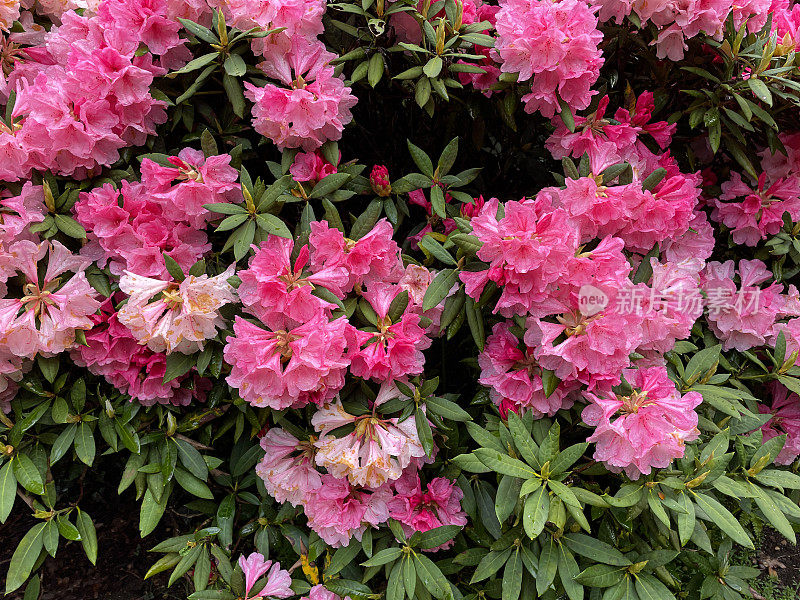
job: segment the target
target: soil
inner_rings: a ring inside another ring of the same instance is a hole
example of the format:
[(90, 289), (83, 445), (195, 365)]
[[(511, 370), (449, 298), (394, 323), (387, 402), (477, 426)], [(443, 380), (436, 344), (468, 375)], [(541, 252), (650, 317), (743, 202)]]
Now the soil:
[[(157, 542), (175, 534), (169, 525), (163, 525), (144, 540), (140, 539), (138, 529), (138, 505), (131, 494), (125, 494), (122, 498), (114, 496), (112, 503), (98, 502), (82, 505), (92, 517), (96, 526), (99, 548), (97, 565), (93, 567), (86, 557), (80, 542), (69, 542), (61, 537), (56, 558), (47, 557), (41, 572), (41, 600), (185, 600), (187, 592), (181, 580), (167, 590), (167, 573), (143, 581), (144, 574), (160, 555), (147, 552)], [(0, 526), (0, 579), (3, 583), (11, 556), (19, 540), (37, 520), (17, 508), (6, 523)], [(21, 591), (6, 597), (10, 600), (21, 600), (24, 595)], [(162, 522), (170, 520), (168, 513)]]
[(756, 557), (756, 566), (762, 570), (766, 576), (776, 579), (781, 587), (794, 588), (800, 583), (800, 547), (793, 545), (780, 534), (771, 529), (765, 528), (760, 549)]

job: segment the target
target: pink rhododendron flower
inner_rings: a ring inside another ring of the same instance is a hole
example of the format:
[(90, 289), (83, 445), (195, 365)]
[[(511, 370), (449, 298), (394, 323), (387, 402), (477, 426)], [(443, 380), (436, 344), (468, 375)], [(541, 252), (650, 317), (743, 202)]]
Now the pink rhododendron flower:
[[(466, 514), (461, 508), (462, 491), (454, 482), (442, 477), (432, 479), (423, 492), (418, 472), (412, 468), (404, 472), (403, 476), (394, 483), (395, 495), (388, 503), (391, 518), (395, 519), (401, 523), (405, 534), (410, 537), (415, 531), (423, 532), (440, 526), (451, 525), (463, 526), (467, 524)], [(434, 551), (450, 548), (453, 544), (453, 539), (443, 544), (428, 551)]]
[(204, 341), (215, 336), (218, 329), (225, 324), (218, 311), (221, 307), (236, 300), (233, 290), (227, 281), (234, 273), (235, 265), (231, 265), (225, 272), (210, 278), (205, 274), (198, 277), (191, 275), (179, 283), (140, 276), (126, 271), (119, 281), (120, 290), (129, 295), (128, 302), (119, 312), (119, 321), (129, 328), (135, 338), (156, 352), (180, 352), (187, 354), (202, 349)]
[(490, 396), (496, 405), (501, 406), (506, 414), (509, 409), (519, 412), (527, 408), (531, 409), (537, 418), (554, 415), (563, 408), (570, 408), (573, 402), (569, 394), (576, 386), (561, 382), (549, 396), (545, 394), (542, 379), (542, 369), (534, 357), (534, 349), (528, 347), (512, 334), (509, 322), (502, 322), (495, 325), (491, 334), (487, 337), (483, 352), (479, 353), (478, 362), (482, 372), (478, 382), (490, 388)]
[[(14, 241), (22, 238), (31, 224), (42, 222), (45, 218), (46, 208), (44, 202), (44, 192), (42, 186), (35, 186), (30, 182), (26, 182), (18, 196), (8, 197), (0, 196), (0, 207), (2, 207), (2, 219), (0, 223), (0, 244), (10, 245)], [(0, 263), (0, 272), (3, 267)], [(1, 274), (0, 278), (5, 279)]]
[[(354, 485), (371, 488), (378, 488), (388, 481), (398, 479), (414, 458), (422, 458), (426, 454), (420, 442), (414, 420), (406, 419), (401, 422), (396, 418), (382, 418), (369, 414), (357, 417), (346, 413), (341, 401), (322, 406), (312, 417), (312, 423), (321, 436), (315, 444), (317, 449), (316, 462), (336, 478), (346, 478)], [(331, 435), (332, 430), (351, 424), (355, 427), (352, 433), (339, 437)]]
[(565, 264), (577, 252), (579, 232), (570, 222), (566, 210), (558, 208), (553, 210), (548, 198), (540, 197), (535, 200), (513, 201), (504, 204), (505, 216), (497, 220), (498, 202), (495, 198), (486, 202), (478, 215), (473, 217), (471, 221), (473, 232), (483, 244), (477, 253), (478, 258), (489, 263), (489, 271), (473, 272), (462, 271), (459, 277), (466, 284), (466, 293), (477, 300), (486, 282), (490, 280), (502, 286), (502, 293), (495, 310), (504, 316), (527, 313), (533, 308), (534, 304), (545, 300), (559, 277)]
[(315, 286), (322, 286), (338, 297), (344, 296), (342, 289), (347, 287), (348, 275), (346, 269), (338, 264), (329, 265), (312, 264), (313, 269), (307, 270), (310, 255), (308, 246), (302, 246), (293, 266), (291, 260), (294, 244), (293, 240), (271, 235), (259, 247), (250, 261), (248, 268), (237, 273), (241, 280), (238, 294), (247, 311), (259, 318), (262, 322), (273, 328), (284, 328), (307, 322), (335, 305), (313, 294)]
[[(325, 0), (212, 0), (208, 3), (215, 8), (221, 8), (227, 20), (240, 30), (245, 31), (255, 27), (263, 29), (285, 28), (281, 35), (306, 37), (310, 40), (323, 33), (322, 17), (325, 11), (326, 4)], [(269, 44), (256, 38), (252, 44), (255, 54), (265, 54), (264, 46)]]
[(797, 393), (793, 393), (778, 382), (771, 382), (768, 386), (772, 400), (771, 407), (764, 404), (758, 404), (759, 413), (772, 415), (771, 419), (760, 428), (765, 442), (780, 435), (787, 435), (785, 444), (775, 459), (775, 464), (786, 465), (792, 464), (800, 454), (800, 397)]
[(389, 519), (387, 503), (393, 495), (387, 485), (373, 491), (355, 488), (345, 479), (339, 479), (329, 475), (323, 475), (321, 488), (310, 494), (304, 507), (309, 527), (318, 534), (329, 545), (336, 547), (347, 545), (353, 536), (360, 541), (365, 530), (369, 527), (376, 528)]
[(311, 588), (307, 596), (302, 597), (300, 600), (350, 600), (349, 596), (344, 597), (344, 599), (330, 591), (322, 584), (317, 584)]
[(363, 297), (375, 311), (377, 316), (376, 331), (364, 331), (348, 325), (346, 331), (348, 342), (351, 373), (355, 376), (382, 382), (398, 379), (408, 375), (416, 375), (422, 373), (424, 364), (424, 356), (421, 352), (431, 346), (431, 341), (419, 325), (420, 317), (407, 309), (395, 323), (388, 316), (390, 305), (401, 289), (398, 285), (384, 284), (375, 282), (363, 293)]
[[(279, 562), (265, 561), (264, 556), (257, 552), (253, 552), (248, 557), (240, 556), (238, 563), (242, 570), (245, 577), (245, 600), (257, 600), (268, 597), (279, 598), (287, 598), (295, 595), (291, 588), (291, 576), (288, 571), (281, 569)], [(258, 580), (266, 574), (267, 581), (256, 597), (249, 595)]]
[(723, 223), (730, 228), (734, 241), (738, 244), (754, 246), (767, 237), (776, 234), (783, 225), (783, 216), (787, 211), (794, 222), (800, 220), (800, 178), (779, 179), (767, 186), (767, 173), (762, 173), (759, 178), (757, 188), (753, 189), (745, 183), (739, 173), (733, 172), (730, 181), (722, 183), (722, 193), (712, 214), (712, 219)]
[(617, 472), (624, 470), (631, 479), (637, 479), (642, 474), (649, 474), (652, 468), (665, 468), (675, 459), (684, 456), (684, 443), (698, 438), (699, 432), (697, 428), (698, 416), (694, 409), (702, 402), (702, 396), (697, 392), (691, 392), (681, 395), (662, 366), (625, 371), (625, 377), (634, 389), (630, 395), (610, 393), (599, 396), (587, 392), (590, 403), (582, 412), (582, 419), (596, 430), (587, 440), (596, 444), (594, 459), (605, 463), (609, 469)]
[(496, 16), (497, 41), (494, 48), (502, 62), (501, 72), (519, 73), (519, 81), (532, 80), (532, 91), (523, 98), (526, 112), (540, 111), (545, 117), (552, 117), (559, 110), (559, 98), (563, 99), (573, 110), (587, 108), (595, 92), (590, 88), (598, 78), (603, 59), (598, 46), (603, 36), (597, 29), (596, 11), (580, 0), (502, 0)]
[(309, 243), (311, 247), (310, 264), (314, 269), (326, 272), (332, 269), (343, 270), (347, 273), (347, 283), (341, 285), (341, 292), (350, 292), (355, 285), (368, 286), (373, 282), (395, 282), (402, 276), (402, 261), (400, 257), (400, 249), (393, 238), (394, 231), (391, 224), (385, 219), (380, 219), (370, 232), (357, 240), (347, 239), (338, 229), (330, 227), (325, 221), (312, 222)]
[(301, 152), (297, 154), (289, 170), (294, 180), (298, 182), (308, 182), (315, 183), (327, 176), (337, 172), (337, 167), (331, 164), (320, 155), (320, 152)]
[(284, 429), (272, 427), (261, 439), (260, 444), (266, 455), (256, 466), (256, 472), (263, 481), (267, 492), (281, 503), (288, 501), (294, 506), (304, 503), (308, 494), (318, 489), (322, 485), (320, 473), (316, 470), (315, 463), (316, 450), (312, 441), (300, 441)]
[(204, 402), (206, 393), (211, 387), (211, 381), (192, 372), (164, 384), (163, 379), (166, 369), (166, 354), (156, 353), (138, 342), (127, 327), (119, 321), (118, 314), (114, 309), (112, 299), (107, 299), (101, 306), (100, 314), (91, 316), (94, 326), (86, 334), (87, 346), (76, 345), (71, 352), (71, 357), (77, 365), (88, 368), (91, 373), (103, 377), (112, 385), (143, 405), (150, 406), (156, 403), (164, 404), (189, 405), (194, 398)]
[(82, 192), (73, 209), (77, 221), (86, 228), (90, 242), (81, 253), (94, 260), (102, 267), (108, 262), (112, 274), (120, 275), (127, 270), (143, 276), (165, 279), (169, 277), (163, 255), (168, 253), (186, 273), (210, 248), (205, 232), (192, 227), (185, 221), (167, 217), (164, 204), (157, 199), (149, 188), (143, 184), (123, 181), (118, 191), (108, 183), (89, 192)]
[(13, 24), (20, 16), (20, 4), (19, 0), (0, 0), (0, 30), (8, 32)]
[[(709, 262), (701, 277), (701, 286), (707, 296), (708, 322), (711, 329), (722, 343), (723, 350), (728, 350), (732, 348), (742, 351), (764, 344), (772, 332), (778, 314), (782, 312), (784, 299), (780, 294), (782, 287), (779, 283), (774, 283), (763, 289), (759, 285), (772, 278), (772, 274), (766, 269), (766, 265), (760, 260), (741, 260), (736, 268), (733, 261), (721, 263), (715, 261)], [(738, 286), (733, 279), (738, 274), (740, 282)]]
[(218, 155), (205, 158), (201, 151), (185, 147), (178, 155), (168, 158), (175, 168), (162, 166), (149, 159), (144, 159), (141, 166), (143, 183), (151, 193), (151, 197), (162, 204), (164, 216), (175, 221), (184, 221), (190, 224), (193, 228), (204, 229), (208, 220), (216, 216), (202, 206), (208, 204), (242, 201), (242, 194), (237, 183), (238, 171), (230, 166), (231, 155)]
[[(13, 355), (32, 358), (39, 353), (49, 355), (61, 352), (75, 345), (76, 330), (90, 330), (93, 324), (90, 317), (100, 306), (95, 293), (87, 281), (84, 272), (90, 262), (74, 255), (58, 241), (37, 243), (22, 239), (14, 243), (7, 249), (12, 265), (23, 277), (21, 298), (0, 298), (0, 347), (6, 348)], [(38, 272), (38, 262), (48, 256), (46, 271), (40, 281)]]
[(269, 407), (279, 410), (290, 407), (301, 407), (310, 402), (320, 404), (334, 397), (344, 385), (344, 375), (348, 365), (345, 355), (345, 329), (348, 325), (344, 316), (333, 321), (320, 314), (302, 325), (289, 330), (272, 330), (259, 327), (240, 317), (234, 321), (234, 336), (228, 337), (224, 352), (225, 361), (233, 366), (227, 381), (231, 386), (238, 389), (241, 397), (252, 405), (259, 407)]
[(334, 69), (327, 64), (336, 56), (325, 50), (324, 43), (295, 36), (289, 41), (284, 35), (273, 39), (264, 49), (265, 61), (258, 66), (271, 78), (280, 81), (284, 87), (269, 83), (263, 87), (257, 87), (249, 82), (245, 83), (245, 96), (253, 102), (253, 125), (255, 130), (271, 140), (282, 150), (286, 148), (301, 148), (307, 152), (317, 149), (327, 140), (339, 140), (345, 125), (352, 120), (351, 108), (356, 104), (357, 100), (344, 85), (342, 79), (334, 76)]

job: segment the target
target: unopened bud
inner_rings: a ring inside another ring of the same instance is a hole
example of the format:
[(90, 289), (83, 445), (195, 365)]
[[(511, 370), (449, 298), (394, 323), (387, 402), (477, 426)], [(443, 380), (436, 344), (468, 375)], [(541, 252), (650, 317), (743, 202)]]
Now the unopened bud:
[(445, 23), (443, 19), (440, 18), (436, 33), (436, 54), (440, 55), (444, 52), (445, 36)]
[(55, 202), (53, 194), (48, 182), (44, 180), (43, 184), (44, 198), (45, 204), (49, 212), (55, 213)]
[(391, 193), (392, 189), (390, 183), (388, 169), (382, 165), (375, 165), (370, 174), (370, 183), (373, 190), (379, 197), (388, 197)]
[(173, 414), (171, 412), (167, 414), (166, 420), (167, 424), (167, 429), (166, 433), (170, 437), (174, 435), (177, 429), (177, 422)]

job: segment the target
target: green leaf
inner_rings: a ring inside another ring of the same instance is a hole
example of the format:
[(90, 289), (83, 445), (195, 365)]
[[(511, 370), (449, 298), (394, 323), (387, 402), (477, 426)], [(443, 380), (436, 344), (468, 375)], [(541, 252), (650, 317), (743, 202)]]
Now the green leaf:
[(423, 549), (430, 549), (435, 548), (452, 540), (463, 528), (458, 525), (447, 525), (434, 528), (424, 532), (418, 537), (416, 546)]
[(587, 442), (583, 442), (570, 446), (562, 451), (551, 461), (550, 470), (551, 474), (561, 474), (567, 470), (579, 459), (583, 456), (589, 444)]
[(407, 146), (414, 162), (418, 167), (422, 173), (431, 178), (433, 177), (434, 173), (433, 163), (426, 153), (407, 139)]
[(225, 72), (229, 75), (235, 77), (241, 77), (246, 73), (247, 65), (241, 55), (235, 54), (231, 54), (225, 59), (224, 66)]
[(403, 572), (403, 561), (396, 563), (391, 570), (387, 583), (385, 600), (403, 600), (405, 593), (404, 581), (402, 576)]
[(441, 57), (435, 55), (430, 59), (428, 61), (423, 68), (423, 72), (426, 76), (430, 78), (434, 78), (438, 76), (441, 72), (443, 65), (443, 61)]
[(643, 180), (642, 185), (643, 190), (652, 190), (663, 180), (667, 173), (663, 167), (660, 167), (655, 170)]
[(183, 489), (197, 497), (206, 499), (213, 500), (213, 494), (207, 485), (202, 481), (189, 472), (179, 467), (175, 467), (173, 474), (174, 474), (175, 479)]
[(576, 127), (573, 113), (572, 113), (571, 109), (566, 101), (559, 97), (560, 112), (560, 116), (563, 122), (567, 128), (570, 132), (575, 132), (575, 127)]
[(33, 494), (40, 495), (44, 494), (44, 483), (40, 472), (28, 455), (19, 452), (12, 460), (15, 478), (18, 483)]
[(462, 422), (472, 419), (471, 415), (455, 403), (445, 399), (431, 396), (425, 399), (426, 407), (433, 413), (447, 419)]
[(614, 586), (621, 582), (626, 572), (627, 567), (614, 566), (603, 564), (597, 564), (589, 567), (583, 571), (576, 577), (576, 581), (588, 587), (599, 588), (604, 588)]
[(432, 451), (433, 451), (434, 445), (431, 427), (423, 410), (419, 406), (415, 413), (415, 422), (418, 435), (422, 446), (427, 455), (430, 456)]
[(502, 551), (492, 551), (483, 557), (477, 567), (470, 582), (472, 584), (479, 582), (491, 576), (495, 573), (506, 563), (512, 552), (513, 548), (508, 548)]
[(454, 269), (442, 269), (431, 282), (426, 291), (423, 300), (423, 312), (439, 305), (447, 296), (458, 280), (458, 272)]
[(409, 555), (402, 560), (403, 570), (403, 578), (405, 591), (409, 599), (413, 599), (416, 591), (416, 583), (418, 578), (412, 557)]
[(223, 86), (232, 108), (234, 114), (240, 118), (244, 118), (245, 98), (241, 84), (238, 79), (226, 72), (223, 76)]
[(757, 78), (752, 77), (746, 81), (751, 90), (756, 96), (760, 100), (770, 106), (774, 105), (771, 92), (764, 82)]
[(756, 474), (755, 477), (760, 483), (774, 487), (793, 489), (800, 489), (800, 476), (794, 473), (787, 471), (775, 469), (765, 469)]
[(5, 523), (13, 508), (15, 502), (17, 486), (17, 481), (14, 472), (12, 461), (10, 459), (0, 470), (0, 523)]
[(523, 575), (523, 564), (519, 546), (512, 553), (512, 554), (506, 563), (502, 579), (501, 594), (501, 600), (518, 600), (521, 591)]
[(541, 485), (539, 488), (528, 496), (525, 503), (523, 513), (523, 525), (526, 533), (532, 539), (536, 538), (543, 530), (546, 523), (550, 508), (550, 500), (547, 486)]
[[(325, 571), (325, 576), (332, 576), (338, 573), (344, 568), (348, 566), (362, 550), (362, 545), (353, 539), (350, 544), (339, 548), (334, 552), (330, 562)], [(373, 558), (378, 557), (378, 553)]]
[(204, 41), (211, 44), (219, 44), (219, 41), (215, 35), (207, 28), (187, 19), (178, 18), (182, 25), (191, 33), (195, 36)]
[(141, 538), (145, 537), (153, 531), (162, 517), (165, 510), (167, 501), (169, 496), (169, 486), (162, 493), (160, 499), (156, 500), (150, 487), (145, 492), (140, 511), (139, 528)]
[(465, 303), (465, 312), (468, 324), (474, 341), (479, 351), (483, 351), (485, 340), (485, 333), (483, 317), (480, 307), (477, 304), (471, 297), (467, 297)]
[(508, 425), (514, 444), (524, 460), (535, 468), (540, 469), (541, 465), (538, 460), (538, 447), (523, 423), (521, 418), (514, 412), (510, 411), (508, 414)]
[(721, 349), (721, 345), (717, 345), (701, 350), (693, 355), (686, 367), (684, 373), (683, 378), (687, 385), (691, 385), (698, 380), (701, 376), (709, 371), (718, 363)]
[[(497, 489), (497, 493), (495, 503), (495, 511), (497, 518), (500, 523), (504, 522), (511, 514), (514, 510), (521, 494), (522, 480), (518, 478), (505, 475), (501, 479)], [(536, 482), (534, 480), (529, 480), (524, 483)]]
[(734, 516), (723, 506), (717, 501), (711, 497), (705, 494), (697, 492), (693, 492), (696, 503), (716, 526), (717, 526), (737, 543), (750, 549), (754, 549), (754, 544), (742, 526)]
[(382, 211), (382, 202), (377, 199), (371, 202), (360, 216), (355, 221), (351, 229), (350, 238), (354, 240), (358, 240), (372, 230)]
[(457, 263), (450, 253), (436, 240), (430, 235), (425, 234), (418, 245), (443, 263), (455, 266)]
[(86, 422), (81, 422), (76, 430), (74, 442), (74, 447), (77, 455), (80, 460), (90, 467), (93, 463), (96, 450), (94, 436), (90, 426)]
[(541, 597), (551, 585), (554, 580), (557, 573), (558, 563), (558, 553), (555, 542), (554, 542), (551, 536), (547, 541), (542, 542), (542, 550), (539, 558), (538, 567), (538, 571), (536, 579), (536, 588), (537, 592)]
[(610, 565), (619, 566), (628, 566), (632, 564), (630, 560), (624, 557), (621, 552), (612, 546), (600, 540), (590, 536), (579, 533), (568, 533), (563, 539), (567, 546), (574, 552), (580, 555), (598, 562)]
[(47, 524), (46, 522), (41, 522), (36, 524), (25, 534), (11, 557), (6, 583), (5, 593), (8, 594), (22, 586), (29, 576), (43, 548), (43, 540), (44, 530)]
[(57, 528), (58, 530), (64, 538), (73, 541), (77, 541), (81, 539), (80, 533), (76, 526), (71, 523), (66, 516), (60, 515), (57, 519)]
[(311, 198), (321, 198), (339, 189), (352, 178), (352, 175), (347, 173), (335, 173), (325, 177), (316, 184), (308, 196)]
[[(448, 174), (455, 162), (458, 152), (459, 138), (455, 136), (448, 144), (443, 151), (439, 159), (437, 166), (439, 173), (439, 177), (442, 177)], [(435, 77), (435, 75), (428, 75), (431, 77)]]
[[(395, 546), (379, 551), (372, 558), (360, 564), (367, 567), (381, 566), (396, 560), (402, 556), (402, 549)], [(351, 544), (356, 551), (350, 558), (350, 561), (342, 566), (347, 566), (349, 563), (361, 549), (360, 544)], [(325, 570), (326, 575), (330, 575), (330, 569)], [(335, 553), (338, 554), (339, 550)]]
[(473, 451), (479, 460), (495, 472), (523, 479), (528, 479), (537, 475), (533, 468), (519, 460), (492, 449), (480, 448)]
[(414, 563), (417, 574), (424, 587), (429, 591), (431, 595), (439, 600), (452, 600), (453, 595), (448, 581), (437, 566), (425, 555), (418, 553), (414, 553)]
[(366, 600), (372, 591), (365, 585), (357, 581), (342, 579), (330, 580), (324, 584), (327, 589), (343, 598), (348, 596), (354, 600)]
[(176, 282), (181, 282), (185, 280), (185, 275), (182, 270), (180, 266), (175, 259), (168, 255), (169, 254), (164, 253), (163, 256), (165, 263), (166, 268), (168, 272), (173, 278)]
[(696, 519), (695, 509), (693, 503), (686, 493), (681, 493), (678, 497), (678, 502), (685, 512), (677, 514), (678, 534), (682, 546), (687, 544), (691, 538), (695, 529)]
[(169, 77), (172, 77), (181, 74), (192, 72), (208, 65), (221, 55), (217, 52), (212, 52), (198, 57), (190, 61), (183, 67), (175, 71), (169, 72)]
[(561, 582), (570, 600), (584, 600), (584, 589), (575, 579), (579, 573), (580, 569), (573, 555), (563, 544), (558, 543), (558, 571)]
[(653, 576), (646, 573), (642, 573), (635, 576), (635, 587), (640, 600), (675, 600), (674, 596), (665, 585)]
[(385, 67), (383, 58), (380, 53), (375, 53), (370, 57), (368, 65), (367, 78), (369, 84), (373, 89), (379, 83), (384, 73), (384, 69)]
[(796, 535), (791, 524), (784, 514), (769, 495), (768, 495), (755, 485), (751, 485), (754, 495), (754, 500), (761, 511), (771, 525), (786, 538), (794, 544), (796, 544)]
[(189, 372), (196, 362), (196, 356), (184, 354), (180, 352), (172, 352), (166, 356), (166, 364), (165, 373), (163, 377), (163, 383), (166, 384), (175, 379)]
[(77, 508), (77, 512), (76, 525), (80, 535), (81, 542), (87, 557), (92, 564), (96, 564), (98, 547), (95, 527), (89, 514)]
[(78, 239), (86, 239), (86, 231), (79, 223), (70, 217), (62, 214), (57, 214), (53, 216), (56, 227), (67, 236)]
[(174, 440), (177, 446), (181, 462), (186, 469), (193, 475), (203, 481), (206, 481), (208, 477), (208, 467), (200, 452), (191, 444), (187, 441), (176, 437)]

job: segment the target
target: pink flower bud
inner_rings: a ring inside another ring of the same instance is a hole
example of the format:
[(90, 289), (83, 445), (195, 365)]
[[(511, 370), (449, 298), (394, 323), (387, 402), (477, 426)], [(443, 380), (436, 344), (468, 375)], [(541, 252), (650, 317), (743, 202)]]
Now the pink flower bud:
[(375, 165), (370, 175), (370, 182), (373, 190), (379, 197), (388, 197), (391, 193), (391, 187), (388, 170), (384, 165)]

